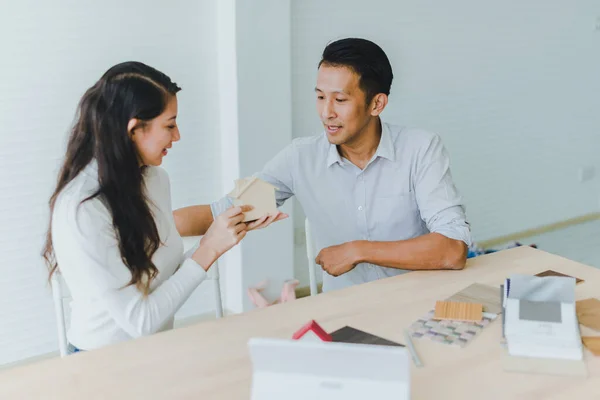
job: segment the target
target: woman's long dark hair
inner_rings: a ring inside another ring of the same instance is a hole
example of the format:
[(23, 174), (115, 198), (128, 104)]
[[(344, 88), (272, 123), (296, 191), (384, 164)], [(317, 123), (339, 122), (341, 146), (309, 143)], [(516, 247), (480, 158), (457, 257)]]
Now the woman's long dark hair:
[(71, 132), (64, 161), (58, 177), (58, 182), (49, 202), (50, 210), (50, 222), (43, 254), (49, 269), (49, 278), (58, 268), (52, 241), (52, 216), (57, 198), (63, 189), (95, 158), (98, 166), (99, 189), (83, 202), (99, 197), (111, 212), (113, 226), (117, 235), (121, 257), (132, 275), (129, 285), (136, 285), (144, 294), (148, 294), (150, 285), (159, 271), (150, 259), (160, 245), (159, 234), (145, 192), (143, 180), (143, 170), (140, 166), (138, 153), (127, 129), (130, 120), (136, 117), (142, 124), (160, 115), (165, 109), (170, 96), (175, 95), (180, 89), (168, 76), (140, 62), (125, 62), (110, 68), (97, 83), (87, 90), (80, 101), (74, 126)]

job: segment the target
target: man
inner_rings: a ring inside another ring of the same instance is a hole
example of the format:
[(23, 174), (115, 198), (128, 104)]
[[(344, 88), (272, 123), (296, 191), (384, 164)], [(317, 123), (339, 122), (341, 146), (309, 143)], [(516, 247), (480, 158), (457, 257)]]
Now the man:
[[(318, 136), (296, 139), (267, 164), (258, 177), (277, 187), (276, 195), (278, 207), (295, 194), (311, 224), (316, 245), (320, 251), (315, 261), (324, 269), (323, 291), (332, 290), (400, 274), (412, 270), (462, 269), (465, 265), (470, 232), (461, 198), (452, 180), (448, 156), (438, 136), (425, 131), (400, 127), (382, 122), (379, 116), (387, 105), (393, 74), (388, 58), (381, 48), (369, 40), (349, 38), (330, 43), (324, 50), (319, 66), (316, 88), (316, 105), (326, 132)], [(225, 198), (211, 205), (212, 215), (218, 215), (231, 205), (231, 201)], [(279, 214), (264, 222), (264, 226), (283, 217)]]

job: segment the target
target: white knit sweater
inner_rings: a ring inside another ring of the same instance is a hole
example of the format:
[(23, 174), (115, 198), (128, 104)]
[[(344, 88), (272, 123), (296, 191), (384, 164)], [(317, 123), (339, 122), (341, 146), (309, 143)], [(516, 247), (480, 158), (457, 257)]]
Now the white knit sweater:
[(151, 286), (151, 293), (146, 297), (134, 286), (125, 287), (131, 278), (131, 273), (122, 261), (110, 213), (99, 198), (79, 204), (98, 188), (98, 175), (97, 164), (93, 160), (60, 194), (56, 203), (52, 221), (52, 233), (55, 252), (59, 268), (72, 295), (70, 328), (67, 335), (70, 342), (80, 349), (89, 350), (172, 328), (174, 315), (195, 289), (207, 277), (204, 269), (191, 259), (184, 259), (184, 249), (182, 239), (176, 229), (172, 212), (169, 179), (166, 171), (158, 167), (149, 167), (145, 172), (145, 185), (162, 244), (151, 259), (160, 271)]

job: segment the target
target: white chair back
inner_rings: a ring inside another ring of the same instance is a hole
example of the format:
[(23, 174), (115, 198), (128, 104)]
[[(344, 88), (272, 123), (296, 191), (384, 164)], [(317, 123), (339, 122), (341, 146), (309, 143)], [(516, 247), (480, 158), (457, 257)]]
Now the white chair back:
[(207, 276), (208, 274), (208, 279), (212, 280), (214, 289), (215, 303), (215, 314), (217, 319), (224, 317), (223, 316), (223, 310), (221, 292), (220, 282), (219, 265), (217, 260), (208, 271)]
[(310, 224), (308, 218), (305, 219), (305, 235), (306, 247), (308, 263), (308, 268), (310, 288), (310, 293), (312, 297), (318, 294), (317, 280), (316, 276), (316, 272), (317, 266), (315, 262), (316, 254), (314, 241), (312, 235)]
[(64, 282), (62, 276), (57, 269), (52, 276), (51, 281), (51, 285), (55, 312), (55, 316), (57, 327), (58, 344), (61, 357), (65, 357), (68, 352), (68, 345), (66, 333), (66, 319), (65, 308), (71, 300), (71, 296), (67, 286)]
[[(221, 291), (220, 282), (219, 265), (218, 260), (210, 267), (207, 273), (207, 279), (212, 280), (213, 284), (215, 300), (215, 314), (217, 319), (222, 318), (223, 316), (223, 311)], [(184, 259), (190, 258), (199, 246), (199, 241), (196, 241), (196, 244), (184, 252)]]
[[(69, 304), (72, 299), (70, 292), (60, 272), (56, 270), (51, 279), (51, 284), (57, 329), (57, 334), (60, 356), (65, 357), (68, 353), (67, 326), (65, 309)], [(218, 319), (223, 317), (223, 310), (220, 283), (220, 277), (217, 260), (208, 271), (208, 279), (212, 280), (213, 284), (215, 300), (215, 316)]]

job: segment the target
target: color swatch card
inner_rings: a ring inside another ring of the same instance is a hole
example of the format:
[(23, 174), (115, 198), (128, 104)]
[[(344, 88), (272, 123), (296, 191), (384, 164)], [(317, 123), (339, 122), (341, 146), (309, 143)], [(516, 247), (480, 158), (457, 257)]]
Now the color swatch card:
[(351, 343), (360, 344), (385, 345), (386, 346), (398, 346), (405, 347), (402, 344), (388, 340), (378, 336), (349, 326), (345, 326), (335, 331), (330, 333), (333, 342)]
[(576, 280), (576, 284), (578, 284), (585, 281), (582, 280), (582, 279), (568, 275), (552, 270), (548, 270), (539, 273), (534, 276), (542, 277), (555, 276), (560, 277), (564, 277), (575, 278)]
[(448, 344), (463, 347), (469, 343), (488, 325), (497, 318), (497, 314), (488, 313), (484, 313), (481, 322), (465, 322), (450, 320), (434, 320), (435, 311), (431, 310), (428, 314), (414, 322), (408, 329), (412, 337), (417, 338), (427, 338), (444, 344)]
[(582, 336), (582, 341), (585, 347), (589, 350), (596, 356), (600, 356), (600, 337), (598, 337)]
[(579, 323), (600, 332), (600, 300), (593, 298), (588, 299), (582, 300), (576, 302), (576, 311)]
[(506, 296), (504, 300), (505, 307), (504, 330), (509, 356), (554, 359), (581, 360), (583, 356), (580, 334), (575, 305), (575, 292), (576, 280), (572, 277), (549, 276), (543, 277), (514, 274), (505, 280)]

